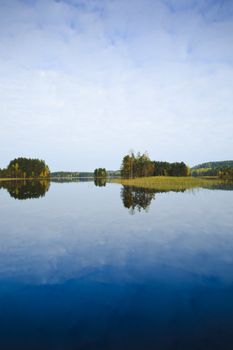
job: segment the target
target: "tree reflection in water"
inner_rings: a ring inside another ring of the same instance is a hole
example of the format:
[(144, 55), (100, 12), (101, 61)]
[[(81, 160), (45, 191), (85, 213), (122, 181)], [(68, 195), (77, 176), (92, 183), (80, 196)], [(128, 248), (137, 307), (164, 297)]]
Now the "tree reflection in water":
[(134, 215), (136, 211), (141, 212), (141, 210), (148, 212), (150, 206), (153, 199), (154, 200), (155, 199), (155, 195), (159, 193), (174, 192), (185, 192), (185, 189), (179, 190), (165, 190), (149, 189), (131, 186), (123, 186), (121, 190), (121, 196), (124, 207), (130, 209), (130, 214)]
[(20, 180), (18, 181), (4, 181), (0, 182), (0, 189), (4, 188), (5, 189), (7, 190), (11, 197), (12, 197), (19, 200), (24, 200), (33, 198), (37, 198), (44, 197), (50, 186), (50, 181), (46, 180)]
[(128, 186), (123, 186), (121, 190), (121, 196), (124, 207), (130, 209), (130, 213), (133, 215), (136, 211), (140, 212), (142, 209), (146, 211), (148, 211), (151, 201), (155, 199), (156, 190), (150, 189), (140, 188)]
[(94, 181), (95, 186), (102, 187), (106, 186), (107, 181), (106, 178), (95, 178)]

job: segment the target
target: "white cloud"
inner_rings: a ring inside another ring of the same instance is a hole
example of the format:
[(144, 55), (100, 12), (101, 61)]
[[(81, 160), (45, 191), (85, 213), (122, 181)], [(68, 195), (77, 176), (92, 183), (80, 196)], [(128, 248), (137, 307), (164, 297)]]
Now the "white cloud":
[(1, 166), (5, 166), (11, 158), (21, 154), (45, 158), (53, 169), (77, 169), (90, 170), (97, 166), (105, 166), (109, 168), (118, 168), (123, 154), (131, 148), (143, 151), (147, 149), (155, 159), (183, 160), (191, 164), (198, 161), (232, 158), (231, 152), (233, 144), (231, 132), (233, 126), (231, 101), (233, 90), (232, 16), (214, 16), (216, 4), (211, 2), (204, 11), (197, 0), (186, 6), (180, 2), (175, 9), (173, 2), (157, 1), (137, 1), (132, 6), (131, 1), (111, 1), (69, 2), (39, 1), (31, 4), (21, 1), (1, 2), (0, 47), (0, 97), (1, 113), (0, 144), (2, 152)]

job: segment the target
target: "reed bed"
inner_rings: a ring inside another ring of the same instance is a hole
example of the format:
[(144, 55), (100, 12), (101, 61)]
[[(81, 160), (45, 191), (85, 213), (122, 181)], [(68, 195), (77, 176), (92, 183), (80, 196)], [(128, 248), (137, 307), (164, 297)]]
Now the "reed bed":
[(147, 177), (128, 179), (112, 179), (111, 182), (121, 184), (127, 186), (132, 186), (136, 187), (166, 191), (172, 190), (176, 191), (202, 187), (203, 188), (209, 188), (213, 185), (221, 184), (221, 180), (217, 178), (209, 178), (207, 179), (191, 177), (179, 177), (157, 176), (152, 177)]

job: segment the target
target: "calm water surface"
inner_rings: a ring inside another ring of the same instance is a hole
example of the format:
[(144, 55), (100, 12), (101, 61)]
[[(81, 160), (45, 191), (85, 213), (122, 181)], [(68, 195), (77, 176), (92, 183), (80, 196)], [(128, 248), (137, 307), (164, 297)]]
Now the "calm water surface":
[(118, 183), (96, 186), (93, 182), (73, 183), (41, 183), (1, 185), (0, 194), (0, 349), (48, 349), (52, 350), (105, 349), (135, 350), (186, 349), (233, 349), (233, 192), (230, 187), (212, 190), (202, 189), (192, 191), (160, 193), (121, 187)]

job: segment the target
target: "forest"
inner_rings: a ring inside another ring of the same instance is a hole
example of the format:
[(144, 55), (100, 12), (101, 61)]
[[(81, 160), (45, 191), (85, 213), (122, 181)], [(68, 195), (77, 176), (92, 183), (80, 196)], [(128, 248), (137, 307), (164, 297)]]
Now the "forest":
[(221, 169), (218, 174), (219, 178), (227, 180), (233, 180), (233, 168), (223, 168), (225, 169)]
[(147, 153), (140, 154), (139, 152), (136, 156), (133, 152), (125, 156), (122, 161), (121, 168), (121, 178), (135, 178), (139, 177), (160, 176), (190, 176), (190, 170), (188, 166), (183, 162), (178, 162), (172, 163), (166, 162), (152, 161)]
[[(219, 161), (203, 163), (196, 166), (192, 167), (191, 171), (191, 175), (194, 176), (216, 176), (223, 177), (223, 174), (221, 176), (221, 172), (223, 171), (228, 173), (230, 169), (233, 169), (233, 161), (227, 160), (229, 161)], [(226, 174), (224, 175), (225, 177), (226, 175)]]
[(0, 169), (0, 178), (13, 178), (18, 179), (23, 178), (21, 179), (34, 178), (49, 178), (50, 176), (50, 171), (44, 160), (25, 158), (17, 158), (11, 161), (10, 162), (6, 169)]

